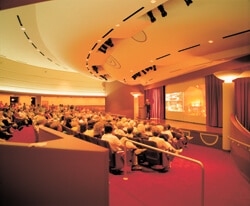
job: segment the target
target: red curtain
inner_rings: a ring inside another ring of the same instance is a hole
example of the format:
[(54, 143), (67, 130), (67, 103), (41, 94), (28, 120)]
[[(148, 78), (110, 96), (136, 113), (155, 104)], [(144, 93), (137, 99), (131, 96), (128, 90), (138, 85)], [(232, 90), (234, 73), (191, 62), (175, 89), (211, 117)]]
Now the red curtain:
[(217, 78), (212, 74), (205, 77), (206, 97), (206, 125), (214, 127), (222, 127), (222, 85), (223, 81)]
[(250, 105), (250, 78), (240, 78), (235, 80), (234, 79), (235, 85), (235, 113), (240, 123), (249, 131), (250, 131)]
[(165, 103), (164, 99), (164, 87), (157, 87), (159, 88), (148, 89), (150, 90), (145, 90), (145, 99), (149, 99), (151, 106), (151, 118), (156, 119), (164, 119), (164, 107)]

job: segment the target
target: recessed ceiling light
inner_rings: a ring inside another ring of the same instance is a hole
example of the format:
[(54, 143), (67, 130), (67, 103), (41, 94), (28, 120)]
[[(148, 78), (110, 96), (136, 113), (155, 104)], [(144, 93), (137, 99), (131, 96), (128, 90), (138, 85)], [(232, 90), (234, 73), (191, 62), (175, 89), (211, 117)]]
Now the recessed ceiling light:
[(156, 0), (152, 0), (150, 1), (152, 4), (156, 3)]
[(213, 40), (209, 40), (208, 43), (212, 44), (213, 42)]

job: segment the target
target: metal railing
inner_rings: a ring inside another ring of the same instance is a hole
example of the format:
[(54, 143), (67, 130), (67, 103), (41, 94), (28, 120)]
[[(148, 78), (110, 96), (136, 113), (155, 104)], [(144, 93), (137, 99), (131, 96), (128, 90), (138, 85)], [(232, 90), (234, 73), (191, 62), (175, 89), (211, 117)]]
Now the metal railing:
[[(126, 144), (127, 141), (131, 142), (136, 145), (139, 145), (146, 148), (150, 149), (167, 154), (178, 157), (185, 160), (190, 161), (197, 164), (201, 167), (201, 206), (204, 206), (204, 167), (203, 163), (198, 160), (181, 155), (169, 152), (169, 151), (162, 150), (158, 148), (150, 146), (145, 144), (139, 143), (139, 142), (128, 139), (124, 141), (124, 147), (125, 151), (126, 151), (127, 151)], [(128, 180), (128, 175), (127, 177), (128, 172), (128, 168), (126, 164), (127, 164), (127, 156), (126, 152), (125, 152), (124, 159), (124, 174), (123, 178), (124, 180)]]
[(249, 149), (250, 149), (250, 145), (236, 139), (229, 136), (227, 137), (232, 141), (237, 143), (248, 148)]

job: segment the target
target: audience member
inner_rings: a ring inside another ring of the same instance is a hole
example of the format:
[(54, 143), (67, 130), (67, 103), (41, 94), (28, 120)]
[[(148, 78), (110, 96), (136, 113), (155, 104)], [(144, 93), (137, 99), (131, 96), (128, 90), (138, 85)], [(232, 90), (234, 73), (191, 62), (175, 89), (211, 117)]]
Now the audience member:
[(104, 124), (105, 122), (101, 120), (96, 123), (95, 124), (93, 129), (93, 133), (94, 135), (93, 136), (97, 138), (101, 138), (103, 136), (104, 132)]
[(138, 164), (138, 160), (137, 155), (141, 154), (143, 152), (147, 150), (145, 149), (138, 149), (134, 144), (130, 142), (126, 142), (127, 138), (125, 137), (124, 137), (120, 140), (118, 137), (113, 134), (112, 135), (113, 129), (113, 125), (109, 123), (106, 123), (104, 126), (104, 134), (101, 139), (109, 142), (111, 149), (113, 152), (124, 151), (124, 147), (126, 143), (126, 149), (131, 149), (132, 151), (132, 170), (138, 170), (142, 169)]

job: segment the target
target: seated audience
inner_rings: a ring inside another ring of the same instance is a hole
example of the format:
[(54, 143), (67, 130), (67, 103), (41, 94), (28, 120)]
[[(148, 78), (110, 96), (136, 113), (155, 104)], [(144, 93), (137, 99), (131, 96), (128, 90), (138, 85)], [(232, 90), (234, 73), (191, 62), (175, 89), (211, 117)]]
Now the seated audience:
[(173, 147), (170, 143), (159, 137), (160, 133), (160, 129), (156, 126), (153, 126), (152, 129), (152, 135), (154, 136), (149, 137), (149, 141), (153, 141), (156, 142), (158, 148), (164, 150), (170, 151), (171, 152), (176, 153), (178, 154), (182, 152), (182, 150), (178, 150)]
[(126, 149), (132, 149), (133, 154), (132, 155), (132, 170), (139, 170), (143, 168), (138, 165), (138, 160), (137, 155), (141, 154), (143, 152), (147, 150), (145, 149), (138, 149), (134, 144), (130, 142), (126, 142), (126, 137), (124, 137), (120, 140), (118, 137), (113, 134), (112, 135), (113, 129), (113, 125), (109, 123), (106, 123), (104, 126), (104, 133), (101, 139), (109, 142), (111, 149), (113, 152), (124, 151), (124, 147), (126, 143)]

